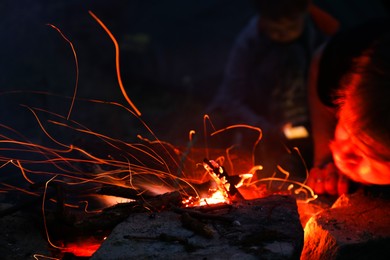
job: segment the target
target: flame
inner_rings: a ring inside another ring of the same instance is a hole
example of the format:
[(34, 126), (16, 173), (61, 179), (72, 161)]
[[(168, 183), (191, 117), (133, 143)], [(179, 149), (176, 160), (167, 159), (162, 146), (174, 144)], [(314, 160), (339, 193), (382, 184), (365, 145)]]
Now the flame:
[(225, 192), (221, 190), (217, 190), (209, 197), (200, 199), (200, 201), (199, 206), (203, 206), (213, 204), (225, 203), (229, 204), (231, 203), (229, 199), (226, 195), (226, 192)]
[(206, 196), (199, 198), (189, 197), (183, 200), (182, 203), (184, 207), (195, 207), (211, 205), (216, 204), (223, 204), (221, 203), (227, 204), (231, 204), (230, 200), (223, 191), (219, 190), (217, 190), (213, 192), (212, 191), (210, 196)]

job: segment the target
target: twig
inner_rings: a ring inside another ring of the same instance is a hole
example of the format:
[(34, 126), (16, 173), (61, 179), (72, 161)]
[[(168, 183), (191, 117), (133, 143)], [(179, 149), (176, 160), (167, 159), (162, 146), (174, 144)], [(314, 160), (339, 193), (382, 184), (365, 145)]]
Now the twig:
[(137, 213), (150, 211), (154, 212), (163, 210), (171, 205), (179, 205), (181, 202), (181, 196), (179, 192), (172, 192), (156, 196), (147, 200), (139, 200), (134, 202), (124, 203), (119, 203), (111, 207), (106, 208), (100, 213), (87, 218), (80, 221), (75, 224), (76, 227), (87, 230), (106, 229), (112, 228), (122, 221), (126, 219), (132, 213)]
[(107, 195), (111, 195), (124, 198), (135, 199), (140, 199), (140, 197), (147, 199), (148, 198), (152, 198), (152, 196), (150, 195), (144, 194), (137, 190), (129, 188), (125, 188), (117, 186), (111, 185), (104, 185), (98, 192), (98, 194)]
[(207, 225), (199, 220), (192, 217), (187, 213), (183, 213), (181, 216), (181, 219), (184, 226), (185, 227), (193, 231), (198, 234), (203, 236), (207, 238), (213, 238), (214, 234), (214, 231)]

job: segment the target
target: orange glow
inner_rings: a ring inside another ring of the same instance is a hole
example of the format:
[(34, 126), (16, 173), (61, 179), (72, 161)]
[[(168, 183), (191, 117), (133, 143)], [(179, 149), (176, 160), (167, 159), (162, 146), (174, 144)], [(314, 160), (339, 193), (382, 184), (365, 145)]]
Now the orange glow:
[(200, 198), (195, 198), (191, 197), (191, 196), (183, 200), (182, 203), (185, 207), (194, 207), (205, 206), (209, 205), (225, 203), (226, 204), (232, 204), (231, 200), (227, 197), (224, 191), (218, 190), (213, 191), (211, 188), (210, 191), (208, 191), (212, 194), (208, 196), (204, 196)]
[(196, 207), (223, 203), (226, 204), (231, 204), (232, 202), (231, 200), (225, 191), (221, 190), (210, 189), (209, 191), (209, 195), (205, 195), (201, 197), (195, 197), (197, 198), (191, 197), (191, 196), (183, 200), (182, 203), (184, 207)]
[(218, 190), (217, 190), (209, 197), (201, 198), (199, 201), (199, 205), (196, 206), (204, 206), (214, 204), (224, 203), (229, 204), (231, 203), (229, 199), (226, 195), (224, 191)]
[(338, 169), (351, 179), (357, 182), (368, 184), (386, 185), (390, 185), (390, 177), (388, 173), (390, 172), (390, 164), (387, 159), (390, 154), (390, 149), (378, 141), (373, 139), (367, 133), (362, 133), (360, 128), (356, 126), (358, 121), (356, 118), (356, 110), (354, 106), (352, 106), (350, 101), (346, 101), (340, 110), (339, 115), (339, 119), (336, 127), (334, 140), (331, 142), (330, 147), (332, 151), (334, 161)]
[(65, 253), (70, 253), (78, 257), (89, 257), (93, 255), (99, 248), (101, 244), (106, 238), (103, 239), (103, 241), (92, 238), (90, 238), (83, 241), (77, 242), (67, 243), (65, 248), (60, 252)]

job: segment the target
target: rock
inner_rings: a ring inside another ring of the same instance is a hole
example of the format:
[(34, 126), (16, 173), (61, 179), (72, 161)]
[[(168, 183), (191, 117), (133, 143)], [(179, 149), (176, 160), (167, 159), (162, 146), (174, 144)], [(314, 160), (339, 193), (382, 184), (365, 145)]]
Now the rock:
[(183, 226), (181, 222), (181, 215), (172, 211), (164, 211), (153, 215), (145, 213), (132, 214), (127, 220), (118, 225), (91, 258), (95, 260), (102, 259), (133, 259), (137, 258), (188, 259), (299, 259), (303, 244), (303, 229), (300, 223), (295, 199), (291, 196), (273, 195), (265, 198), (242, 202), (234, 204), (232, 208), (217, 212), (207, 212), (208, 215), (215, 214), (224, 218), (219, 220), (205, 219), (200, 219), (211, 231), (214, 236), (202, 236)]
[[(20, 211), (0, 218), (1, 239), (0, 240), (0, 258), (5, 260), (24, 259), (33, 259), (33, 255), (41, 255), (51, 257), (52, 255), (49, 249), (49, 246), (42, 233), (40, 227), (37, 223), (34, 217), (23, 211)], [(10, 204), (0, 203), (0, 209), (3, 210), (13, 206)]]
[(321, 212), (311, 218), (307, 223), (305, 227), (304, 246), (302, 253), (301, 259), (390, 259), (390, 252), (387, 247), (390, 241), (390, 207), (389, 200), (384, 198), (368, 196), (361, 191), (349, 195), (343, 195), (336, 201), (332, 207)]

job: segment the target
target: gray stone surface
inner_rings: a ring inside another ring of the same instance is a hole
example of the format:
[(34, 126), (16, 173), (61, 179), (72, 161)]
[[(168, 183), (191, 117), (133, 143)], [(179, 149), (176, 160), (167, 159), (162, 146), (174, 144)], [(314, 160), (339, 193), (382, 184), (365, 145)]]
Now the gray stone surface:
[(330, 209), (325, 210), (319, 213), (310, 219), (306, 225), (305, 232), (304, 248), (302, 252), (302, 259), (390, 259), (390, 251), (388, 247), (390, 240), (390, 205), (389, 200), (376, 197), (367, 197), (362, 191), (354, 194), (341, 196)]
[[(217, 213), (218, 215), (232, 219), (232, 222), (209, 220), (205, 223), (214, 235), (210, 238), (204, 237), (182, 226), (180, 214), (169, 211), (160, 212), (151, 219), (150, 214), (142, 213), (133, 214), (125, 221), (118, 225), (91, 258), (95, 260), (102, 259), (220, 259), (298, 259), (303, 245), (303, 230), (299, 220), (295, 199), (288, 196), (274, 195), (269, 197), (235, 204), (229, 211)], [(175, 237), (176, 239), (166, 239)]]

